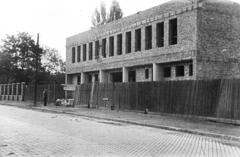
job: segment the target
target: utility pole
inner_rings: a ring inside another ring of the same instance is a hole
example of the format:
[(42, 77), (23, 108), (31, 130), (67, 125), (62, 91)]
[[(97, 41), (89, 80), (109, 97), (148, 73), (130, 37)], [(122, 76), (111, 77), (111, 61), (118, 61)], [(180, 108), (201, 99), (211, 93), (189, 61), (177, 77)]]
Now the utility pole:
[(37, 41), (35, 51), (35, 71), (34, 86), (34, 106), (38, 105), (37, 104), (37, 86), (38, 80), (37, 82), (38, 76), (38, 66), (39, 62), (38, 64), (39, 55), (38, 57), (39, 53), (39, 32), (37, 35)]

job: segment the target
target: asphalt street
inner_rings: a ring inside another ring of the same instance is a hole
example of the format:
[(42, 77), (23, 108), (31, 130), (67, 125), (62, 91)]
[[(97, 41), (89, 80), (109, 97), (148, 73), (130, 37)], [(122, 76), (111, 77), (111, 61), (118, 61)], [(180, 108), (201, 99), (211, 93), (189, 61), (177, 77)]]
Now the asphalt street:
[(164, 156), (169, 157), (175, 156), (186, 157), (190, 157), (194, 156), (201, 157), (240, 157), (240, 143), (234, 141), (230, 141), (197, 135), (146, 127), (108, 121), (97, 119), (92, 119), (68, 115), (60, 114), (47, 113), (29, 110), (6, 106), (0, 106), (0, 156), (12, 156), (10, 157), (18, 156), (22, 157), (23, 156), (54, 156), (58, 157), (61, 156), (68, 157), (72, 156), (81, 157), (118, 157), (125, 157), (129, 156), (134, 157), (139, 157), (143, 156), (152, 157)]

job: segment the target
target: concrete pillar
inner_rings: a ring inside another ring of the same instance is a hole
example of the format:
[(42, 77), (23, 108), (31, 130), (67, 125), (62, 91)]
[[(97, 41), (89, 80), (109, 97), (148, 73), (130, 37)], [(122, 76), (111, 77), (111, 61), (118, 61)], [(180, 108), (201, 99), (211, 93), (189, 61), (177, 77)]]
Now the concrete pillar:
[(16, 95), (19, 95), (19, 83), (17, 83), (16, 86)]
[(14, 83), (11, 84), (12, 90), (11, 91), (11, 95), (14, 95)]
[(156, 48), (156, 23), (153, 23), (152, 26), (152, 47), (153, 49)]
[(160, 81), (160, 70), (161, 70), (159, 65), (158, 65), (155, 63), (153, 63), (153, 81)]
[(21, 85), (21, 93), (22, 101), (24, 101), (24, 92), (25, 82), (22, 82)]
[(81, 84), (84, 84), (86, 80), (85, 81), (86, 77), (84, 72), (81, 72)]
[(100, 70), (99, 73), (99, 79), (100, 83), (106, 83), (107, 81), (107, 74), (104, 70)]
[(125, 67), (123, 67), (122, 70), (122, 76), (123, 78), (122, 77), (123, 82), (128, 82), (128, 69)]

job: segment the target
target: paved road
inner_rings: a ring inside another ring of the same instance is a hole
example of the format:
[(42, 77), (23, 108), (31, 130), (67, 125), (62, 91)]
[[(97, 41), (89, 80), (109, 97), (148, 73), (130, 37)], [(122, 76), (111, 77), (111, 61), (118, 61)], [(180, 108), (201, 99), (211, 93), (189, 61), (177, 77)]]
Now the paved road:
[(146, 127), (125, 124), (113, 122), (59, 114), (44, 113), (5, 106), (0, 106), (0, 156), (21, 156), (57, 156), (75, 156), (79, 157), (96, 156), (108, 157), (127, 156), (134, 156), (138, 157), (145, 156), (150, 156), (154, 157), (161, 156), (165, 156), (169, 157), (176, 156), (186, 157), (199, 156), (203, 156), (210, 157), (214, 156), (219, 157), (240, 157), (240, 143), (228, 141), (195, 135)]

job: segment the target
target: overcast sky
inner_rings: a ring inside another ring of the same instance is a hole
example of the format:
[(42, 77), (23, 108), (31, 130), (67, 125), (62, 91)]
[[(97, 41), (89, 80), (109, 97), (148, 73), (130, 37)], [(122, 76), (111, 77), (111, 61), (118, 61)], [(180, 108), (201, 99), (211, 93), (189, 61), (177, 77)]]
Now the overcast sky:
[[(4, 39), (6, 36), (6, 34), (15, 34), (23, 31), (28, 32), (36, 37), (36, 33), (40, 33), (40, 44), (54, 48), (56, 48), (60, 53), (63, 59), (65, 60), (65, 39), (70, 36), (81, 32), (90, 29), (91, 25), (91, 17), (92, 13), (96, 7), (100, 5), (101, 0), (0, 0), (0, 39)], [(133, 14), (137, 12), (160, 4), (169, 0), (118, 0), (125, 16)], [(106, 4), (108, 9), (112, 0), (103, 0)], [(233, 0), (239, 3), (240, 3), (240, 0)]]

